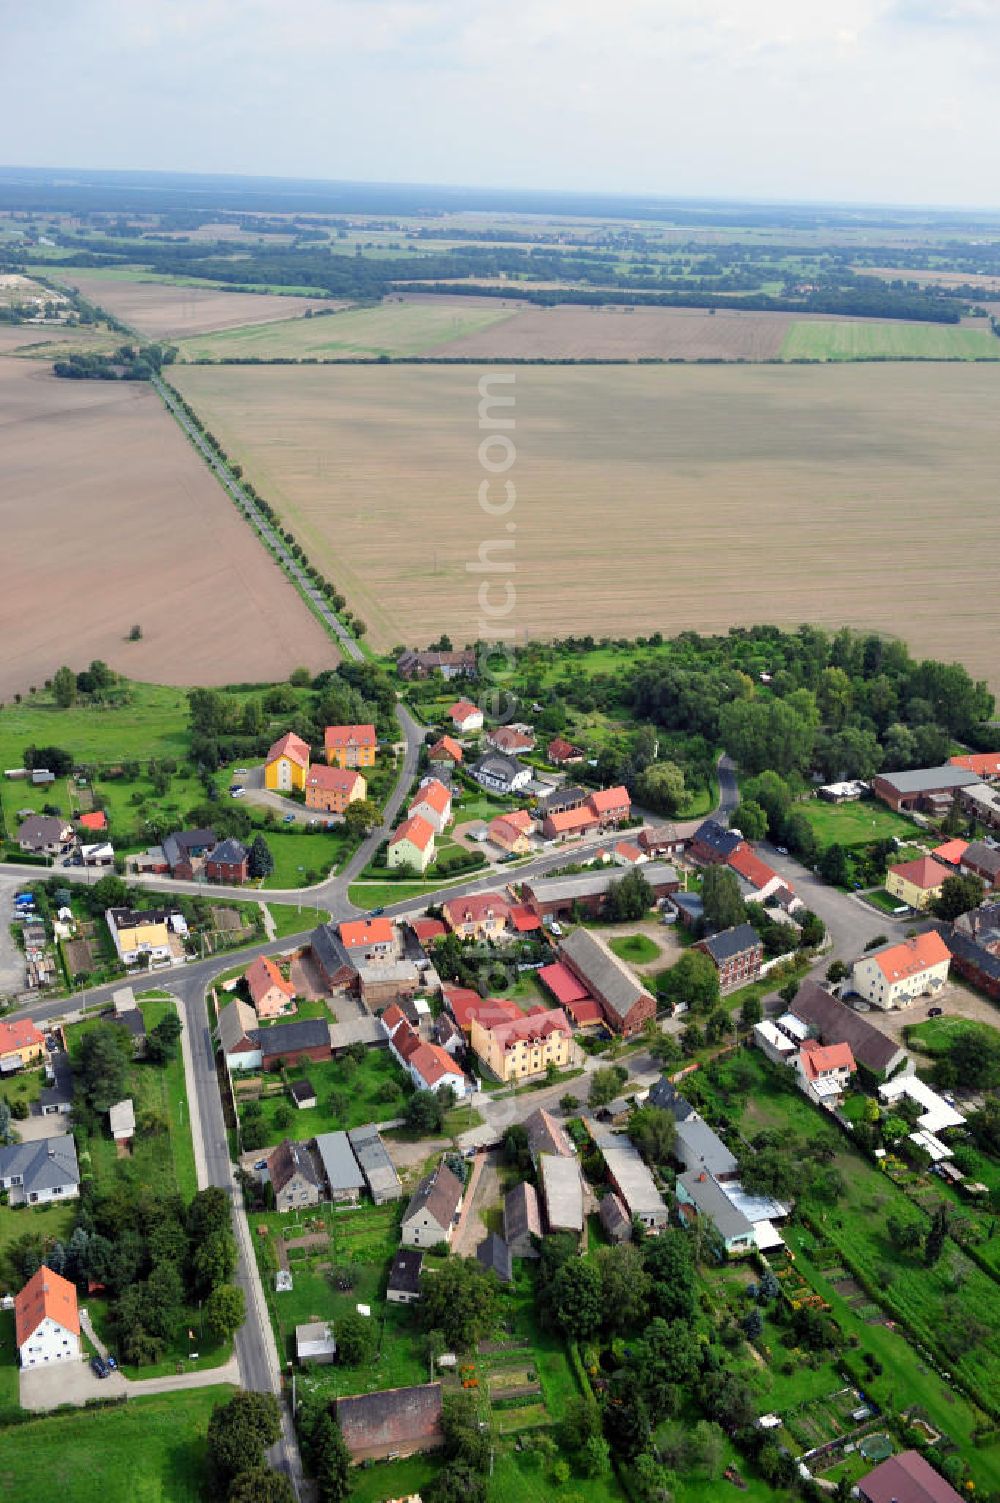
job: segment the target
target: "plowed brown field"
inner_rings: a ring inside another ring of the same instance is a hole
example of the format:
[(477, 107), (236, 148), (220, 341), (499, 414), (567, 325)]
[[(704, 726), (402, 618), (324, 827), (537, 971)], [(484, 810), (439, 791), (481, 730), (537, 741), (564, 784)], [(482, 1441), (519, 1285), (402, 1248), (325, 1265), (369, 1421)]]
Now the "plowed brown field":
[(624, 309), (602, 306), (559, 305), (549, 308), (529, 308), (490, 328), (438, 345), (432, 353), (443, 356), (466, 356), (486, 359), (529, 358), (576, 359), (599, 358), (627, 360), (646, 358), (692, 360), (756, 361), (778, 359), (785, 334), (796, 315), (722, 310), (714, 314), (698, 309)]
[[(149, 388), (138, 384), (60, 380), (33, 361), (0, 359), (0, 522), (2, 526), (3, 588), (0, 597), (0, 701), (43, 682), (64, 662), (79, 670), (96, 657), (137, 679), (180, 685), (280, 679), (299, 663), (318, 669), (337, 660), (333, 645)], [(126, 641), (131, 625), (142, 626), (142, 640)]]
[(180, 338), (187, 335), (293, 318), (311, 308), (345, 306), (329, 300), (267, 294), (228, 292), (210, 288), (189, 287), (154, 281), (134, 281), (89, 275), (73, 267), (59, 273), (60, 280), (78, 289), (87, 300), (98, 305), (141, 334), (154, 338)]
[(478, 586), (494, 578), (493, 602), (503, 598), (503, 568), (495, 576), (468, 571), (490, 539), (516, 540), (515, 608), (502, 623), (534, 635), (726, 629), (733, 623), (812, 621), (902, 634), (917, 653), (958, 658), (1000, 688), (997, 475), (1000, 471), (1000, 371), (987, 365), (528, 367), (515, 370), (515, 439), (517, 503), (510, 517), (490, 519), (479, 507), (479, 367), (182, 367), (172, 373), (176, 383), (323, 570), (342, 587), (378, 645), (428, 642), (444, 629), (463, 644), (479, 633)]

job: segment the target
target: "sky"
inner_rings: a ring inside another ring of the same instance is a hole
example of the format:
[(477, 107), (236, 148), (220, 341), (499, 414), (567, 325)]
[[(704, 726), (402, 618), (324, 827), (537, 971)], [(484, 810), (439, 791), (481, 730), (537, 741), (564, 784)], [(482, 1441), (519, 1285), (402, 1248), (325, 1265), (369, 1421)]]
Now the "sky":
[(0, 0), (0, 158), (12, 165), (166, 170), (752, 199), (998, 206), (996, 164), (1000, 117), (995, 105), (1000, 58), (1000, 0), (491, 0), (33, 0)]

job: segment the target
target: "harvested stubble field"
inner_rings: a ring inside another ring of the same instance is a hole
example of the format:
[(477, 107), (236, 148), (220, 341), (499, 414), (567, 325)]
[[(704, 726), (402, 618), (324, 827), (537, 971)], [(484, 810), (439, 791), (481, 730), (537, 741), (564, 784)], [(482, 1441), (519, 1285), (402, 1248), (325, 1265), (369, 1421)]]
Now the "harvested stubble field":
[(57, 324), (21, 325), (0, 324), (0, 356), (11, 354), (23, 357), (52, 360), (70, 353), (110, 353), (122, 344), (122, 336), (102, 326), (76, 326), (64, 327)]
[(512, 318), (514, 309), (501, 300), (490, 298), (429, 298), (424, 299), (390, 300), (374, 307), (349, 309), (332, 315), (240, 328), (186, 340), (180, 347), (181, 358), (188, 361), (238, 358), (327, 360), (440, 353), (456, 340)]
[(259, 293), (228, 292), (220, 289), (182, 286), (154, 280), (141, 281), (126, 277), (102, 276), (72, 268), (52, 272), (62, 282), (77, 289), (86, 298), (144, 336), (174, 339), (209, 331), (289, 319), (304, 314), (307, 308), (341, 306), (327, 300)]
[[(77, 668), (98, 657), (126, 675), (163, 684), (210, 684), (279, 679), (300, 662), (317, 669), (331, 664), (337, 655), (328, 638), (148, 387), (137, 384), (60, 380), (36, 362), (0, 358), (0, 518), (3, 540), (4, 588), (0, 604), (0, 701), (45, 681), (65, 661)], [(142, 640), (126, 641), (131, 625), (141, 625)]]
[(180, 367), (175, 383), (294, 531), (320, 569), (344, 589), (377, 646), (432, 640), (443, 629), (463, 643), (480, 633), (479, 585), (492, 580), (491, 603), (505, 600), (505, 574), (468, 572), (491, 539), (517, 541), (511, 552), (495, 547), (492, 558), (515, 563), (516, 604), (501, 623), (524, 636), (726, 630), (733, 623), (842, 623), (903, 636), (916, 653), (958, 659), (1000, 688), (995, 645), (1000, 614), (995, 568), (1000, 522), (994, 498), (1000, 439), (995, 419), (1000, 373), (992, 365), (518, 368), (514, 387), (493, 386), (494, 395), (516, 392), (516, 465), (500, 479), (514, 480), (518, 499), (512, 518), (491, 520), (479, 507), (479, 369), (460, 367)]

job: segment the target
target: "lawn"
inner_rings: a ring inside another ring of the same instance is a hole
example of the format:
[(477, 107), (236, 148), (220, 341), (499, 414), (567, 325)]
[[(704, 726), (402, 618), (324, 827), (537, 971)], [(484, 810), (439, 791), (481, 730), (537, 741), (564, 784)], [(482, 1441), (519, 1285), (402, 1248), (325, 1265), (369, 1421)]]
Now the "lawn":
[[(295, 1117), (291, 1126), (279, 1127), (274, 1118), (281, 1107), (290, 1105), (288, 1096), (283, 1093), (260, 1101), (266, 1132), (266, 1145), (276, 1144), (290, 1134), (301, 1140), (325, 1132), (352, 1128), (370, 1122), (389, 1122), (400, 1116), (408, 1093), (407, 1078), (387, 1050), (369, 1049), (359, 1065), (347, 1056), (337, 1060), (310, 1063), (287, 1071), (288, 1079), (308, 1078), (316, 1091), (319, 1104), (314, 1108), (299, 1109), (291, 1107)], [(275, 1076), (264, 1077), (269, 1084), (277, 1080)], [(395, 1088), (390, 1096), (389, 1087)]]
[(309, 904), (271, 903), (266, 904), (274, 922), (277, 938), (283, 939), (291, 935), (298, 934), (328, 920), (330, 915), (326, 908)]
[(188, 749), (186, 692), (182, 689), (132, 681), (126, 684), (126, 703), (108, 706), (79, 705), (61, 710), (44, 689), (18, 704), (5, 705), (0, 716), (0, 766), (6, 768), (21, 766), (24, 748), (29, 745), (58, 745), (69, 749), (81, 763), (113, 765), (126, 758), (145, 762), (152, 758), (186, 759)]
[(885, 888), (872, 889), (864, 893), (865, 901), (888, 915), (896, 915), (897, 909), (906, 907), (899, 898), (889, 894)]
[(308, 886), (327, 877), (345, 857), (348, 839), (339, 826), (336, 830), (318, 832), (263, 829), (264, 837), (274, 859), (274, 870), (262, 885), (266, 889), (290, 889)]
[(927, 323), (881, 322), (873, 319), (862, 321), (841, 321), (795, 320), (788, 329), (781, 350), (782, 360), (848, 361), (865, 360), (995, 360), (1000, 358), (1000, 341), (987, 330)]
[(641, 934), (632, 934), (614, 938), (609, 941), (609, 946), (615, 955), (627, 962), (638, 965), (647, 965), (659, 959), (661, 951), (648, 936)]
[(912, 839), (920, 834), (919, 830), (910, 820), (874, 800), (864, 800), (835, 804), (816, 798), (796, 806), (796, 812), (804, 815), (812, 828), (821, 850), (834, 843), (847, 847), (891, 838)]
[(993, 1046), (997, 1041), (998, 1029), (989, 1024), (961, 1018), (940, 1017), (931, 1019), (919, 1024), (912, 1025), (905, 1030), (907, 1044), (924, 1053), (936, 1057), (946, 1054), (959, 1036), (970, 1035), (986, 1046)]
[[(446, 882), (414, 882), (408, 881), (388, 882), (363, 881), (350, 884), (348, 891), (349, 900), (357, 906), (369, 909), (379, 906), (388, 906), (424, 896), (451, 885)], [(482, 875), (482, 872), (471, 872), (455, 878), (455, 885)]]
[(121, 1407), (56, 1414), (5, 1430), (0, 1455), (0, 1493), (21, 1503), (49, 1503), (56, 1497), (63, 1503), (201, 1503), (205, 1495), (206, 1429), (214, 1406), (229, 1399), (232, 1389), (221, 1386), (199, 1390), (132, 1400)]
[(7, 1205), (0, 1206), (0, 1273), (4, 1289), (19, 1287), (20, 1280), (5, 1268), (7, 1247), (29, 1233), (39, 1235), (48, 1243), (55, 1241), (67, 1242), (75, 1224), (78, 1207), (76, 1200), (48, 1205), (11, 1207)]
[(20, 1411), (19, 1388), (19, 1370), (17, 1364), (15, 1337), (15, 1318), (13, 1310), (0, 1311), (0, 1426), (6, 1424), (9, 1416)]

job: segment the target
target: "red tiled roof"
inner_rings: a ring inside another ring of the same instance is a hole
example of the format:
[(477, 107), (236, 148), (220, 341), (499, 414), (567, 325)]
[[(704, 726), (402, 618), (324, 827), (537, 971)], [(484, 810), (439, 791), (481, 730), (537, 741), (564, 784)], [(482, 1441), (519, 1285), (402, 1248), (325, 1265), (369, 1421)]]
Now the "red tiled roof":
[(327, 750), (347, 748), (357, 746), (375, 747), (377, 743), (376, 733), (374, 724), (360, 724), (356, 725), (339, 725), (326, 727), (324, 735), (324, 743)]
[(523, 905), (516, 905), (510, 908), (509, 919), (512, 927), (519, 933), (531, 932), (542, 928), (541, 918), (528, 907)]
[(393, 1032), (393, 1047), (407, 1063), (421, 1046), (421, 1039), (406, 1019)]
[(361, 779), (361, 775), (355, 769), (341, 768), (324, 763), (316, 763), (309, 768), (306, 780), (306, 786), (331, 791), (351, 792)]
[(108, 823), (106, 815), (102, 809), (80, 815), (78, 822), (83, 829), (98, 831), (106, 829)]
[(815, 1080), (824, 1073), (831, 1070), (845, 1068), (854, 1073), (856, 1066), (850, 1046), (846, 1043), (840, 1043), (824, 1046), (814, 1039), (807, 1039), (802, 1043), (800, 1051), (804, 1072), (809, 1080)]
[(434, 829), (421, 815), (413, 815), (404, 820), (390, 838), (389, 844), (393, 845), (408, 839), (418, 850), (425, 850), (434, 838)]
[(407, 1022), (405, 1015), (397, 1004), (392, 1003), (381, 1016), (381, 1021), (391, 1035), (401, 1024)]
[(570, 969), (560, 961), (539, 968), (537, 974), (538, 978), (547, 988), (561, 1005), (568, 1007), (572, 1004), (589, 998), (590, 994)]
[(437, 778), (430, 780), (418, 789), (409, 806), (410, 813), (418, 808), (425, 803), (439, 815), (443, 815), (450, 809), (451, 801), (451, 795), (449, 791)]
[(545, 1038), (555, 1033), (571, 1034), (570, 1024), (562, 1008), (549, 1009), (533, 1009), (519, 1018), (493, 1025), (490, 1030), (504, 1049), (510, 1048), (523, 1041)]
[(596, 823), (597, 817), (591, 808), (585, 806), (554, 812), (546, 817), (545, 822), (548, 827), (558, 833), (565, 833), (573, 830), (589, 828)]
[(490, 821), (487, 832), (490, 840), (495, 844), (507, 847), (514, 847), (526, 835), (524, 829), (506, 816), (501, 815)]
[(73, 1284), (43, 1264), (17, 1295), (14, 1302), (15, 1314), (16, 1342), (19, 1348), (31, 1336), (45, 1318), (49, 1318), (78, 1337), (80, 1329), (76, 1290)]
[(925, 856), (915, 860), (889, 867), (889, 872), (917, 887), (926, 890), (938, 887), (952, 874), (948, 869), (930, 857)]
[(630, 797), (626, 788), (620, 785), (609, 789), (596, 790), (589, 795), (588, 802), (595, 813), (602, 814), (622, 808), (630, 808)]
[(973, 772), (982, 777), (1000, 777), (1000, 751), (991, 753), (978, 753), (954, 756), (949, 759), (950, 764)]
[(310, 747), (302, 738), (291, 731), (284, 735), (270, 747), (265, 760), (269, 764), (282, 756), (286, 756), (289, 760), (303, 767), (308, 767), (309, 763)]
[(28, 1046), (44, 1047), (44, 1036), (30, 1018), (11, 1021), (0, 1021), (0, 1056), (4, 1055)]
[(583, 754), (581, 750), (563, 738), (555, 738), (548, 743), (547, 753), (549, 761), (556, 762), (579, 759)]
[(394, 925), (392, 919), (385, 917), (378, 917), (342, 922), (339, 927), (340, 939), (346, 948), (360, 947), (371, 944), (385, 944), (392, 943), (394, 936)]
[(950, 951), (939, 933), (934, 929), (899, 943), (874, 952), (870, 957), (875, 960), (886, 979), (892, 982), (918, 975), (933, 966), (950, 959)]
[(462, 722), (470, 716), (481, 713), (478, 706), (468, 700), (460, 699), (451, 706), (448, 712), (451, 718), (457, 722)]
[(490, 917), (501, 918), (505, 923), (511, 907), (503, 896), (497, 893), (489, 893), (473, 894), (445, 901), (441, 906), (445, 921), (454, 929), (463, 924), (481, 922)]
[(931, 854), (935, 858), (945, 863), (957, 866), (968, 848), (969, 842), (963, 839), (955, 838), (944, 843), (933, 850)]
[(644, 854), (638, 846), (628, 841), (621, 841), (615, 845), (614, 850), (616, 855), (633, 863), (644, 860)]
[(747, 844), (738, 847), (728, 858), (728, 865), (760, 891), (779, 875), (756, 855)]
[(446, 1076), (462, 1078), (463, 1072), (444, 1048), (438, 1045), (421, 1042), (409, 1057), (409, 1065), (418, 1072), (430, 1089)]
[(864, 1497), (872, 1503), (959, 1503), (960, 1495), (931, 1465), (920, 1453), (911, 1450), (894, 1455), (858, 1480)]
[(445, 753), (455, 762), (460, 764), (463, 760), (463, 749), (450, 735), (444, 734), (429, 749), (429, 759), (436, 759), (441, 753)]
[(486, 1026), (518, 1018), (522, 1015), (516, 1004), (508, 999), (500, 998), (483, 999), (472, 989), (457, 987), (445, 987), (443, 993), (447, 1004), (459, 1027), (468, 1032), (474, 1017), (479, 1018)]
[(535, 744), (534, 736), (508, 726), (503, 726), (489, 732), (486, 739), (498, 749), (510, 754), (529, 751), (533, 749)]
[(419, 918), (408, 921), (411, 929), (416, 938), (421, 944), (425, 944), (438, 938), (443, 937), (447, 934), (447, 928), (440, 920), (431, 918)]
[(245, 973), (245, 977), (251, 997), (255, 1004), (273, 987), (277, 987), (287, 998), (295, 997), (295, 987), (283, 978), (276, 964), (268, 956), (260, 955), (252, 962)]

